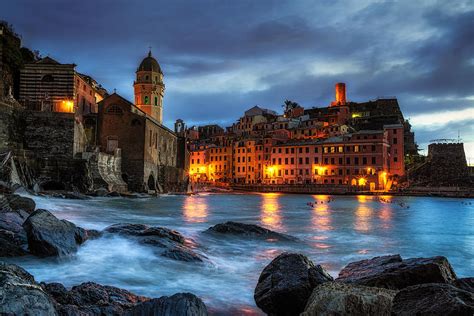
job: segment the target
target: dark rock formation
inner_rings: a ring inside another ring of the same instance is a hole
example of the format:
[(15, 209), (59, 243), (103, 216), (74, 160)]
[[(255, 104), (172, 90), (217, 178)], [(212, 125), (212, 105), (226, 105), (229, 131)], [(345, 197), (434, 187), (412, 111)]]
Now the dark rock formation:
[(0, 263), (0, 315), (36, 315), (43, 316), (57, 315), (53, 302), (43, 290), (35, 281), (33, 276), (18, 266), (2, 263)]
[(0, 257), (10, 257), (23, 256), (29, 253), (24, 249), (24, 246), (26, 239), (24, 239), (19, 235), (7, 230), (0, 229)]
[(58, 219), (48, 211), (39, 209), (32, 213), (23, 224), (23, 226), (27, 234), (28, 244), (29, 250), (32, 254), (40, 256), (59, 256), (71, 254), (77, 251), (77, 247), (87, 239), (87, 231), (81, 228), (77, 227), (72, 223), (68, 221)]
[(456, 287), (469, 292), (474, 293), (474, 277), (471, 277), (467, 278), (461, 278), (454, 281), (453, 284)]
[(456, 275), (448, 261), (445, 257), (419, 258), (403, 259), (398, 255), (389, 255), (351, 263), (341, 270), (336, 281), (346, 283), (352, 283), (362, 285), (392, 289), (401, 289), (413, 285), (427, 283), (448, 283), (452, 282), (456, 279)]
[(303, 311), (310, 296), (314, 288), (318, 285), (327, 282), (334, 280), (320, 265), (316, 265), (304, 255), (292, 253), (282, 253), (269, 264), (265, 267), (260, 276), (255, 290), (254, 297), (257, 306), (270, 315), (297, 315)]
[(74, 287), (69, 291), (61, 284), (57, 283), (43, 284), (43, 289), (56, 301), (56, 308), (60, 315), (122, 315), (128, 309), (138, 303), (148, 300), (148, 298), (136, 295), (128, 291), (110, 286), (106, 286), (91, 282), (87, 282)]
[(176, 231), (161, 227), (151, 227), (147, 225), (139, 224), (115, 224), (106, 228), (104, 232), (119, 234), (125, 236), (129, 236), (135, 239), (141, 244), (153, 246), (157, 253), (162, 256), (181, 261), (192, 261), (199, 262), (203, 261), (203, 257), (192, 250), (190, 245), (186, 241), (184, 237), (180, 233)]
[(127, 311), (125, 315), (130, 316), (204, 316), (208, 315), (206, 307), (202, 300), (190, 293), (178, 293), (169, 297), (165, 296), (147, 301), (136, 305)]
[(346, 284), (335, 282), (327, 282), (316, 287), (313, 292), (307, 303), (305, 310), (301, 315), (303, 316), (318, 315), (366, 315), (381, 316), (385, 315), (389, 316), (391, 313), (392, 301), (396, 293), (396, 291), (386, 289)]
[(6, 195), (9, 205), (12, 210), (23, 210), (30, 214), (35, 210), (36, 206), (35, 201), (30, 198), (25, 197), (15, 194), (8, 194), (10, 195)]
[(448, 284), (436, 284), (432, 283), (410, 286), (400, 291), (395, 297), (393, 302), (392, 315), (399, 316), (418, 315), (420, 316), (427, 315), (451, 316), (474, 315), (474, 294), (455, 287)]
[(291, 236), (276, 232), (270, 230), (256, 225), (229, 221), (225, 223), (218, 224), (212, 227), (205, 231), (207, 233), (217, 234), (234, 235), (243, 237), (254, 238), (260, 238), (276, 240), (285, 241), (296, 241), (297, 238)]

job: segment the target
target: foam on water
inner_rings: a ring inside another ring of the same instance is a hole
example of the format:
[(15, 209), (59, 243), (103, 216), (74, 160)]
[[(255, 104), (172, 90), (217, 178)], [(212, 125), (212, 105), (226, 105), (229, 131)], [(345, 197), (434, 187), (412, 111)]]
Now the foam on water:
[[(393, 203), (383, 203), (372, 197), (337, 197), (328, 204), (328, 196), (288, 195), (271, 194), (237, 195), (211, 194), (198, 196), (169, 195), (156, 198), (135, 199), (113, 198), (96, 198), (88, 200), (67, 200), (33, 196), (39, 208), (49, 209), (59, 218), (69, 220), (85, 228), (102, 229), (114, 223), (141, 223), (166, 227), (177, 230), (197, 244), (197, 249), (206, 255), (210, 261), (203, 264), (174, 261), (154, 254), (151, 248), (122, 237), (106, 235), (98, 239), (88, 241), (75, 255), (65, 259), (14, 258), (9, 260), (26, 268), (38, 281), (57, 282), (70, 286), (89, 281), (121, 287), (141, 295), (156, 297), (182, 292), (191, 292), (201, 297), (214, 313), (260, 313), (254, 303), (253, 292), (261, 271), (275, 256), (284, 251), (300, 252), (309, 256), (315, 263), (322, 264), (333, 276), (337, 276), (339, 270), (349, 262), (372, 257), (378, 255), (399, 253), (406, 257), (442, 255), (447, 256), (459, 276), (474, 276), (474, 205), (467, 205), (456, 199), (416, 198), (400, 197), (391, 199)], [(260, 240), (244, 240), (240, 238), (217, 237), (201, 233), (211, 226), (228, 220), (258, 224), (274, 230), (287, 233), (301, 239), (297, 244)], [(319, 201), (312, 206), (307, 205), (311, 201)], [(409, 209), (400, 204), (410, 205)]]

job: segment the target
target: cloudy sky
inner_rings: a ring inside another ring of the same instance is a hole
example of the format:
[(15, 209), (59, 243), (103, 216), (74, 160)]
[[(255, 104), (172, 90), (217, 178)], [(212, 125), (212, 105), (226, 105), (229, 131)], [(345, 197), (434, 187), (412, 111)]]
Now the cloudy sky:
[(458, 130), (466, 145), (467, 155), (474, 164), (474, 0), (446, 1), (336, 1), (231, 0), (199, 1), (178, 0), (160, 1), (99, 0), (93, 1), (39, 0), (1, 0), (0, 18), (9, 21), (22, 36), (24, 45), (66, 63), (76, 63), (79, 71), (91, 75), (110, 91), (114, 90), (133, 101), (133, 82), (136, 69), (150, 45), (165, 74), (165, 121), (170, 127), (176, 118), (183, 118), (189, 125), (215, 122), (224, 125), (230, 124), (254, 104), (280, 111), (284, 99), (291, 99), (306, 107), (327, 106), (332, 99), (334, 82), (346, 81), (349, 100), (364, 101), (381, 96), (396, 96), (405, 115), (413, 123), (417, 141), (423, 148), (430, 139), (458, 137)]

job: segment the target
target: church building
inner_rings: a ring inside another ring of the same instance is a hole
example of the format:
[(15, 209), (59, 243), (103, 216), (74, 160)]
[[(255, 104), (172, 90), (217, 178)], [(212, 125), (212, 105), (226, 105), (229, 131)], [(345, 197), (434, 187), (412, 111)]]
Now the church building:
[(150, 51), (140, 64), (136, 72), (136, 79), (134, 83), (135, 105), (115, 92), (99, 103), (98, 120), (98, 144), (101, 151), (112, 154), (120, 152), (122, 159), (122, 177), (131, 191), (178, 190), (177, 186), (183, 183), (184, 175), (184, 170), (177, 167), (178, 136), (172, 131), (163, 125), (163, 100), (165, 86), (163, 82), (163, 73), (157, 61), (152, 55)]

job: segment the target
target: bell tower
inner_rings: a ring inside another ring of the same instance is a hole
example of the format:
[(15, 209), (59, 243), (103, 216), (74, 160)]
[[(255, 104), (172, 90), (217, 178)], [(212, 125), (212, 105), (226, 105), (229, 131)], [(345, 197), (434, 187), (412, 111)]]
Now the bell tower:
[(134, 83), (135, 104), (137, 107), (156, 120), (161, 124), (163, 120), (163, 101), (165, 86), (163, 82), (163, 75), (160, 66), (156, 60), (152, 55), (151, 50), (150, 50), (147, 57), (145, 57), (139, 66), (136, 72), (136, 79)]

